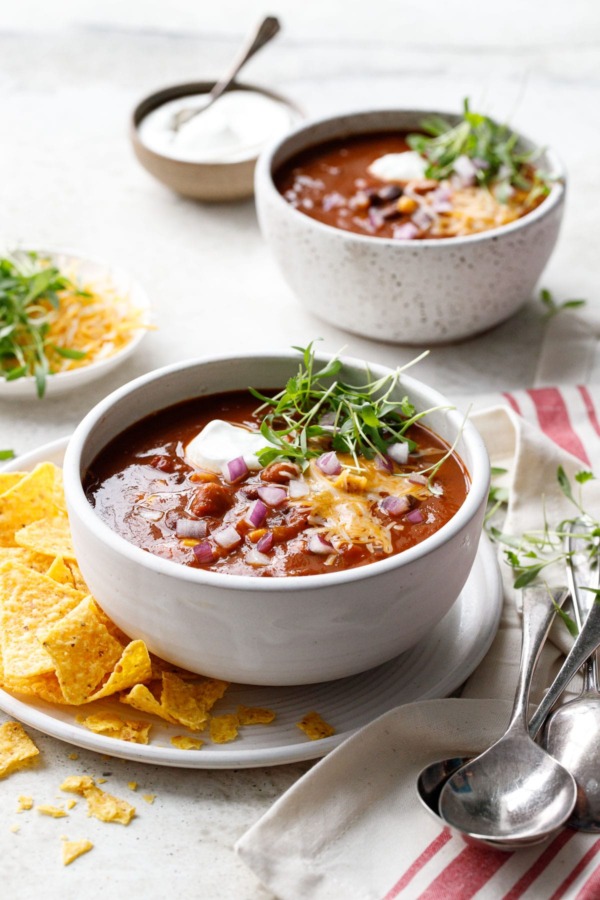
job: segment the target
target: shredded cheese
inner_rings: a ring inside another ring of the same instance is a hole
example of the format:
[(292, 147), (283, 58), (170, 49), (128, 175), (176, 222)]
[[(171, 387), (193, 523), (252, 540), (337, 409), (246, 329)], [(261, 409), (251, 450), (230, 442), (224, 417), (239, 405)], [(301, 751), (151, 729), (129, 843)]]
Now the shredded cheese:
[[(506, 203), (501, 203), (489, 189), (480, 186), (464, 187), (455, 187), (449, 182), (443, 181), (441, 185), (451, 190), (451, 208), (446, 211), (436, 211), (427, 234), (437, 237), (448, 237), (469, 235), (505, 225), (518, 219), (536, 207), (543, 198), (531, 203), (528, 192), (515, 190)], [(427, 210), (426, 198), (419, 198), (423, 209)]]

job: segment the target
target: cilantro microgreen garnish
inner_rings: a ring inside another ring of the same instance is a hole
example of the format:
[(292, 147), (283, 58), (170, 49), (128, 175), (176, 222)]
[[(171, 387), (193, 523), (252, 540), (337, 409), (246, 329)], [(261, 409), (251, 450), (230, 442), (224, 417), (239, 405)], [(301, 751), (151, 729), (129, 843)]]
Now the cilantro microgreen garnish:
[(9, 460), (15, 458), (15, 452), (11, 449), (6, 449), (4, 450), (0, 450), (0, 461)]
[(44, 397), (47, 375), (52, 371), (48, 351), (70, 359), (82, 359), (86, 353), (48, 343), (49, 319), (50, 312), (59, 308), (60, 302), (59, 293), (67, 289), (77, 292), (77, 287), (55, 267), (34, 253), (19, 254), (19, 259), (11, 257), (0, 258), (0, 376), (9, 382), (25, 376), (34, 376), (38, 397)]
[[(600, 522), (596, 521), (586, 511), (583, 504), (581, 487), (595, 477), (591, 471), (583, 470), (576, 473), (573, 480), (580, 486), (577, 492), (562, 466), (558, 466), (556, 475), (558, 484), (563, 494), (576, 509), (576, 515), (551, 526), (544, 511), (542, 529), (538, 531), (530, 531), (517, 536), (507, 534), (492, 525), (487, 528), (491, 538), (505, 547), (504, 554), (506, 563), (512, 568), (514, 576), (514, 588), (520, 589), (538, 581), (548, 567), (553, 564), (566, 562), (570, 555), (564, 543), (568, 537), (583, 539), (586, 543), (586, 550), (592, 560), (597, 558), (600, 539)], [(492, 490), (490, 498), (493, 511), (497, 506), (498, 496)], [(569, 526), (579, 527), (581, 531), (572, 531)]]
[[(391, 444), (405, 441), (412, 452), (416, 445), (406, 436), (407, 429), (432, 410), (418, 412), (406, 396), (396, 400), (401, 374), (408, 366), (397, 369), (388, 375), (357, 385), (352, 385), (337, 379), (343, 364), (337, 355), (324, 364), (317, 363), (312, 342), (306, 348), (293, 347), (303, 355), (297, 374), (289, 379), (284, 389), (274, 397), (268, 397), (251, 387), (249, 392), (263, 404), (254, 413), (261, 418), (260, 432), (273, 446), (266, 447), (257, 454), (260, 462), (264, 466), (279, 458), (291, 459), (305, 468), (311, 458), (317, 458), (326, 448), (351, 455), (356, 467), (360, 468), (359, 458), (372, 459), (378, 455), (385, 455)], [(426, 354), (422, 354), (408, 365), (412, 365)]]
[(582, 299), (573, 299), (560, 302), (555, 301), (554, 297), (548, 289), (542, 289), (540, 292), (540, 299), (545, 308), (545, 317), (549, 319), (561, 312), (565, 310), (579, 308), (586, 304), (586, 300)]
[(407, 139), (409, 146), (427, 160), (426, 177), (442, 181), (454, 174), (456, 161), (461, 157), (467, 157), (475, 163), (474, 177), (480, 186), (493, 186), (499, 202), (506, 202), (513, 187), (530, 193), (527, 201), (531, 202), (548, 193), (550, 188), (550, 177), (531, 165), (540, 151), (522, 151), (518, 145), (518, 136), (505, 125), (498, 124), (487, 116), (470, 111), (469, 102), (466, 98), (464, 104), (463, 119), (454, 126), (440, 116), (427, 117), (420, 125), (425, 134), (410, 134)]

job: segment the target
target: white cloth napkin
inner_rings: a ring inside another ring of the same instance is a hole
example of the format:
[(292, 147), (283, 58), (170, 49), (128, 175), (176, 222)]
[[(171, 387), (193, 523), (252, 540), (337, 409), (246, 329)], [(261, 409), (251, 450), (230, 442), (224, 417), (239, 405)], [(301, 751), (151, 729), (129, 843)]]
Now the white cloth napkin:
[[(505, 599), (499, 632), (487, 656), (465, 684), (461, 699), (430, 700), (393, 709), (346, 741), (301, 779), (239, 841), (235, 850), (281, 900), (392, 900), (397, 897), (454, 900), (512, 898), (576, 897), (585, 900), (600, 897), (600, 838), (566, 829), (547, 845), (511, 854), (469, 845), (443, 827), (420, 805), (415, 788), (416, 773), (431, 760), (481, 750), (501, 733), (508, 720), (520, 655), (520, 620), (510, 570), (502, 563)], [(600, 447), (600, 391), (574, 387), (565, 389), (541, 388), (503, 396), (504, 403), (474, 414), (473, 419), (485, 439), (493, 466), (506, 468), (510, 500), (503, 531), (514, 534), (543, 527), (543, 509), (550, 525), (576, 512), (559, 487), (556, 474), (560, 464), (572, 481), (576, 471), (589, 468)], [(558, 623), (538, 667), (533, 699), (547, 686), (570, 642), (565, 627)], [(594, 516), (600, 516), (600, 482), (591, 481), (584, 486), (585, 506)], [(561, 569), (548, 573), (552, 581), (565, 579)]]

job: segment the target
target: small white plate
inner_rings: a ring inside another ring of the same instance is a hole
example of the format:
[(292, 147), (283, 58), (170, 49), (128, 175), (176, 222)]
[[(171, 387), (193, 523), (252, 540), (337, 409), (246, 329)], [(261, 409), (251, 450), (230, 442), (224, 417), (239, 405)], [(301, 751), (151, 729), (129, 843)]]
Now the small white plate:
[[(326, 755), (354, 732), (395, 707), (413, 701), (447, 696), (459, 687), (484, 657), (495, 635), (499, 622), (502, 603), (502, 586), (494, 551), (486, 537), (482, 536), (475, 562), (464, 589), (447, 615), (429, 635), (413, 648), (387, 663), (361, 674), (331, 682), (293, 687), (273, 687), (233, 685), (215, 708), (215, 712), (235, 712), (238, 705), (267, 707), (278, 713), (273, 725), (241, 728), (238, 739), (228, 744), (214, 745), (207, 741), (202, 750), (178, 750), (169, 743), (172, 736), (190, 733), (180, 726), (169, 726), (157, 719), (151, 733), (151, 745), (138, 745), (92, 733), (77, 721), (77, 715), (102, 709), (142, 716), (116, 701), (102, 701), (82, 707), (61, 707), (38, 701), (29, 701), (0, 690), (0, 709), (39, 731), (78, 746), (125, 759), (174, 767), (216, 769), (275, 765), (319, 758)], [(61, 465), (67, 440), (62, 439), (12, 461), (4, 470), (27, 470), (45, 459)], [(332, 737), (316, 741), (305, 738), (295, 725), (306, 713), (317, 710), (337, 731)]]
[[(83, 283), (93, 284), (96, 289), (101, 290), (103, 285), (128, 298), (132, 305), (148, 316), (150, 309), (149, 299), (141, 286), (124, 270), (93, 259), (81, 257), (71, 252), (45, 249), (36, 251), (42, 256), (48, 256), (61, 271), (74, 272), (74, 276)], [(108, 374), (133, 354), (147, 332), (147, 328), (140, 328), (134, 332), (129, 342), (120, 350), (111, 356), (72, 370), (48, 375), (46, 385), (45, 397), (56, 397), (78, 389)], [(9, 382), (0, 377), (0, 400), (38, 399), (34, 376), (26, 376)]]

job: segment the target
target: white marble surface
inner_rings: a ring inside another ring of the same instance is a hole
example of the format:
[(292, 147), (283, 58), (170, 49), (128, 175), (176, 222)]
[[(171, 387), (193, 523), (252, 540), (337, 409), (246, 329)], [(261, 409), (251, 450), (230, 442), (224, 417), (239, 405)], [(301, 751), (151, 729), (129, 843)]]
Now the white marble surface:
[[(25, 2), (2, 10), (0, 29), (1, 173), (0, 236), (11, 244), (67, 246), (125, 267), (143, 282), (155, 306), (158, 330), (148, 336), (138, 354), (115, 374), (66, 401), (0, 403), (0, 446), (23, 452), (71, 432), (82, 415), (106, 392), (139, 373), (184, 357), (240, 349), (284, 347), (322, 336), (329, 351), (346, 345), (350, 353), (396, 365), (413, 357), (415, 350), (360, 339), (317, 321), (302, 310), (284, 283), (259, 235), (252, 202), (208, 207), (172, 195), (137, 166), (127, 140), (128, 116), (137, 99), (161, 85), (214, 75), (226, 65), (242, 35), (263, 10), (255, 1), (212, 4), (179, 0), (168, 5), (138, 1), (127, 3)], [(600, 13), (594, 0), (522, 4), (511, 0), (486, 12), (473, 0), (423, 5), (374, 0), (365, 19), (363, 5), (331, 0), (318, 4), (286, 2), (269, 4), (284, 20), (285, 34), (248, 67), (247, 78), (287, 91), (312, 115), (359, 107), (399, 105), (457, 108), (465, 96), (559, 152), (571, 175), (563, 234), (542, 282), (560, 298), (585, 297), (589, 302), (582, 313), (555, 319), (546, 343), (547, 327), (535, 297), (511, 321), (474, 340), (434, 350), (419, 373), (455, 398), (554, 380), (589, 380), (597, 376), (598, 264), (596, 220), (600, 206), (600, 171), (597, 164), (598, 110), (600, 106)], [(0, 782), (0, 850), (4, 883), (15, 900), (45, 895), (53, 898), (182, 895), (220, 900), (267, 900), (267, 894), (233, 854), (233, 843), (307, 767), (303, 765), (228, 772), (176, 771), (104, 759), (82, 750), (77, 761), (68, 760), (69, 746), (35, 734), (43, 755), (40, 767)], [(106, 788), (127, 797), (127, 781), (138, 780), (140, 793), (156, 793), (153, 806), (136, 797), (140, 815), (128, 829), (87, 819), (81, 803), (67, 821), (14, 812), (18, 794), (32, 794), (37, 802), (54, 802), (62, 776), (72, 772), (108, 773)], [(94, 839), (95, 850), (65, 870), (60, 863), (60, 834)]]

